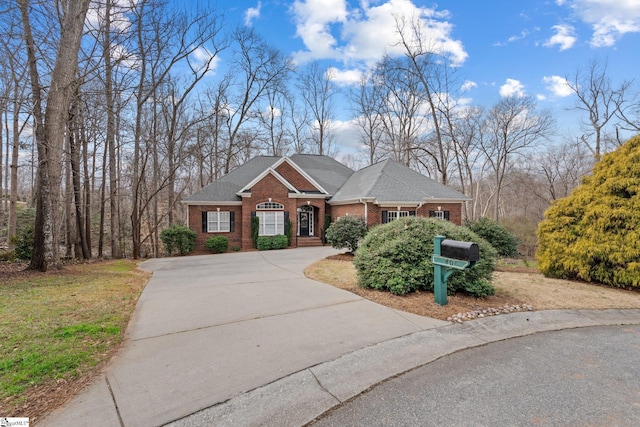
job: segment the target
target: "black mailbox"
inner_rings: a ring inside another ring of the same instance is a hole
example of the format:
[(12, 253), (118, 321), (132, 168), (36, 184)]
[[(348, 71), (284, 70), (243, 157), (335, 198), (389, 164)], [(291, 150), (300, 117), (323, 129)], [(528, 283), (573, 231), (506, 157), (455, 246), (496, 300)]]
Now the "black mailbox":
[(441, 256), (454, 259), (475, 262), (479, 260), (479, 246), (475, 243), (444, 239), (441, 243)]

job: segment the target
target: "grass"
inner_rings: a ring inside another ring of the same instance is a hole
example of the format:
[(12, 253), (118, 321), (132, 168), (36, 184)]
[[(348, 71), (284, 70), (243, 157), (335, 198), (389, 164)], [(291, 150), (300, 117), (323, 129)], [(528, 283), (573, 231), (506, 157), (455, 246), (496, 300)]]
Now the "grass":
[[(67, 266), (63, 271), (46, 273), (26, 272), (2, 277), (0, 288), (0, 414), (16, 416), (15, 412), (31, 406), (30, 397), (39, 390), (49, 387), (59, 387), (89, 375), (106, 361), (121, 342), (127, 325), (139, 296), (147, 280), (147, 274), (136, 268), (136, 263), (128, 259)], [(24, 414), (20, 416), (33, 416), (33, 414)]]

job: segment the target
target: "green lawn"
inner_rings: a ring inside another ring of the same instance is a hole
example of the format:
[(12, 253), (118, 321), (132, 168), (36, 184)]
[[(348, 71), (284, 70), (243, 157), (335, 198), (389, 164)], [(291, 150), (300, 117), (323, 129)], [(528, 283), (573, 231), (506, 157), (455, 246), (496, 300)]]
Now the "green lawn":
[(98, 366), (107, 360), (122, 340), (125, 330), (138, 298), (148, 278), (148, 274), (136, 269), (136, 263), (129, 259), (67, 266), (63, 270), (49, 273), (32, 272), (6, 278), (0, 273), (0, 414), (15, 416), (11, 411), (19, 408), (34, 390), (41, 392), (48, 387), (86, 377)]

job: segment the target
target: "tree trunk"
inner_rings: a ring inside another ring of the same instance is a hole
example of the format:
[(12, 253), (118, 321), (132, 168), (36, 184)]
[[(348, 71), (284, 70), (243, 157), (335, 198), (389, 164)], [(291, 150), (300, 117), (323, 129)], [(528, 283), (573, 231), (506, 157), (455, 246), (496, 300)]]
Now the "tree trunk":
[[(38, 147), (38, 163), (34, 249), (30, 268), (45, 271), (50, 267), (60, 267), (59, 237), (58, 232), (58, 209), (60, 198), (62, 148), (65, 134), (70, 97), (73, 92), (78, 62), (78, 53), (90, 0), (68, 0), (61, 25), (61, 33), (56, 57), (52, 73), (46, 108), (44, 115), (44, 126), (40, 126), (41, 120), (37, 120), (35, 134)], [(31, 26), (29, 13), (31, 8), (28, 0), (19, 0), (32, 86), (32, 98), (34, 102), (34, 116), (42, 118), (40, 80), (36, 62), (36, 51)]]

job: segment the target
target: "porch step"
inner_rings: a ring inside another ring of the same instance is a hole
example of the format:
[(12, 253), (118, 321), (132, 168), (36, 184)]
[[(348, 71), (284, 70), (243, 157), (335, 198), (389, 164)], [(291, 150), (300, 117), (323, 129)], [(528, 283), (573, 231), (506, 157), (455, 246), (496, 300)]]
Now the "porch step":
[(307, 247), (324, 246), (320, 237), (298, 237), (297, 240), (297, 246), (300, 247)]

